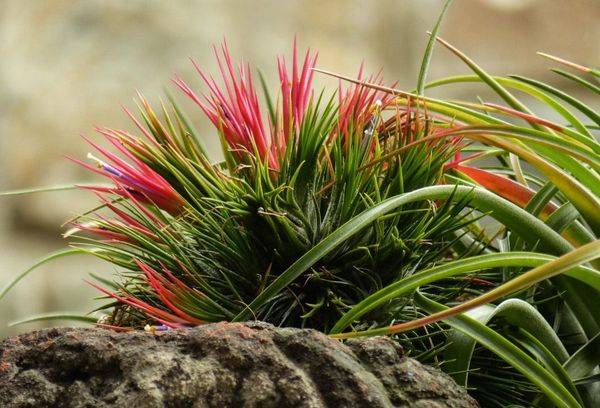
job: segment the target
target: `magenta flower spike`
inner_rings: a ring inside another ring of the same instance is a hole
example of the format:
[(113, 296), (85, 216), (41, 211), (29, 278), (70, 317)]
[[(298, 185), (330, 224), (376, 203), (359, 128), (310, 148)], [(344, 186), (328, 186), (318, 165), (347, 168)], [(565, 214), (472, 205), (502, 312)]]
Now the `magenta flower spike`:
[[(147, 265), (137, 260), (136, 263), (145, 274), (148, 282), (158, 296), (171, 311), (176, 314), (179, 318), (183, 319), (188, 323), (194, 325), (202, 324), (203, 321), (192, 316), (182, 310), (176, 305), (179, 301), (177, 294), (177, 291), (186, 290), (192, 291), (187, 287), (181, 288), (181, 282), (177, 280), (177, 282), (171, 282), (164, 276)], [(169, 271), (164, 270), (165, 274), (170, 277), (172, 276)]]
[(106, 289), (101, 286), (87, 280), (84, 281), (106, 295), (120, 302), (143, 311), (157, 321), (169, 327), (173, 328), (184, 327), (188, 325), (188, 321), (178, 316), (151, 305), (129, 294), (121, 295)]
[(282, 125), (283, 138), (280, 146), (278, 146), (280, 152), (284, 153), (286, 144), (294, 130), (298, 135), (305, 114), (309, 99), (312, 95), (311, 89), (314, 73), (313, 69), (316, 65), (318, 54), (316, 52), (311, 55), (309, 48), (306, 52), (301, 70), (298, 69), (298, 53), (296, 39), (293, 43), (292, 70), (292, 75), (290, 80), (287, 67), (284, 57), (279, 57), (277, 62), (278, 72), (280, 82), (282, 101)]
[[(214, 78), (203, 71), (195, 60), (191, 60), (196, 70), (209, 89), (209, 96), (202, 94), (204, 101), (179, 77), (174, 78), (175, 84), (198, 105), (211, 121), (222, 133), (229, 146), (234, 150), (243, 149), (251, 153), (256, 149), (261, 158), (267, 157), (271, 147), (271, 137), (265, 130), (251, 71), (249, 65), (240, 62), (238, 70), (234, 70), (226, 43), (221, 45), (221, 56), (215, 46), (214, 52), (219, 68), (224, 86), (224, 92), (220, 89)], [(276, 158), (268, 157), (270, 165), (276, 165)]]
[(149, 202), (170, 213), (174, 214), (179, 213), (185, 202), (181, 197), (166, 180), (144, 163), (138, 159), (117, 141), (118, 132), (107, 129), (97, 130), (102, 134), (121, 152), (134, 164), (129, 163), (113, 153), (99, 146), (87, 138), (83, 138), (110, 162), (109, 163), (96, 157), (92, 154), (88, 154), (88, 158), (95, 162), (96, 166), (71, 158), (71, 160), (96, 173), (103, 175), (115, 182), (115, 187), (94, 187), (90, 189), (99, 192), (117, 194), (127, 198), (133, 197), (143, 202)]
[(233, 65), (227, 45), (224, 41), (220, 49), (214, 48), (214, 52), (220, 72), (222, 88), (211, 75), (206, 74), (195, 60), (191, 62), (209, 90), (208, 94), (196, 94), (181, 78), (176, 76), (173, 81), (181, 90), (197, 104), (223, 135), (231, 150), (241, 155), (243, 150), (252, 153), (256, 150), (262, 161), (266, 159), (273, 170), (278, 170), (280, 163), (280, 159), (285, 153), (286, 146), (293, 134), (298, 134), (312, 93), (313, 70), (317, 60), (317, 53), (306, 52), (301, 68), (299, 64), (296, 42), (294, 40), (291, 77), (284, 58), (278, 57), (277, 66), (281, 90), (281, 123), (269, 123), (269, 127), (265, 128), (262, 110), (259, 103), (252, 73), (248, 64), (241, 62), (236, 70)]
[[(340, 82), (338, 94), (339, 96), (339, 115), (337, 132), (343, 137), (347, 144), (351, 126), (357, 129), (364, 129), (372, 118), (376, 110), (381, 110), (385, 108), (393, 98), (391, 94), (358, 84), (355, 84), (346, 90), (343, 90)], [(383, 85), (383, 78), (381, 69), (378, 73), (367, 78), (365, 82)], [(363, 74), (363, 64), (361, 64), (357, 76), (357, 81), (364, 81)], [(390, 86), (394, 87), (395, 83)]]

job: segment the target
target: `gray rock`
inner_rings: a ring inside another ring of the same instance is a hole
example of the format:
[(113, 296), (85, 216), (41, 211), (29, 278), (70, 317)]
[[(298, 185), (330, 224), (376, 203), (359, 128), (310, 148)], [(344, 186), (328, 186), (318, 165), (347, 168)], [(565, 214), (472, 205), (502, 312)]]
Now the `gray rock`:
[(217, 323), (181, 330), (175, 330), (154, 334), (139, 331), (122, 333), (96, 328), (66, 328), (37, 331), (6, 339), (0, 345), (0, 406), (7, 407), (331, 407), (477, 407), (477, 403), (445, 374), (403, 356), (401, 348), (389, 338), (379, 337), (348, 341), (344, 344), (313, 330), (278, 328), (262, 323)]

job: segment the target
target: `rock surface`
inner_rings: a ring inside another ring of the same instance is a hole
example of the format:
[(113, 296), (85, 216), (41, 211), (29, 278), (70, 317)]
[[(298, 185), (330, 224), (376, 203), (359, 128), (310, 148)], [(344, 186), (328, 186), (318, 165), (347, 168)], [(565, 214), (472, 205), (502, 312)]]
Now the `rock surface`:
[(391, 340), (381, 337), (349, 341), (343, 344), (313, 330), (281, 329), (262, 323), (218, 323), (185, 330), (176, 330), (155, 334), (140, 332), (119, 333), (97, 328), (68, 328), (43, 330), (9, 338), (0, 343), (0, 407), (285, 407), (477, 407), (476, 402), (446, 375), (409, 358), (402, 357), (402, 350)]

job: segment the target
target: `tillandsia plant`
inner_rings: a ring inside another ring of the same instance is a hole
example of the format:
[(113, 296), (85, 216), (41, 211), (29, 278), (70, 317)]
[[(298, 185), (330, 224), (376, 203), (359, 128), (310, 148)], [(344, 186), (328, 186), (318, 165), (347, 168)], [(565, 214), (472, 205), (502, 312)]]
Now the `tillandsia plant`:
[[(385, 84), (381, 74), (348, 77), (316, 69), (317, 54), (309, 51), (300, 57), (294, 41), (291, 61), (277, 58), (278, 89), (273, 93), (248, 64), (234, 64), (225, 43), (215, 50), (220, 79), (215, 79), (192, 61), (206, 88), (202, 93), (177, 76), (173, 82), (213, 124), (222, 148), (222, 158), (210, 158), (191, 122), (173, 99), (155, 109), (140, 95), (138, 116), (126, 110), (139, 131), (135, 134), (107, 128), (96, 129), (111, 148), (87, 140), (96, 152), (76, 162), (107, 178), (108, 184), (79, 185), (97, 195), (100, 205), (70, 222), (71, 249), (55, 253), (35, 265), (76, 253), (90, 254), (119, 267), (112, 280), (95, 274), (88, 282), (103, 293), (102, 316), (50, 315), (27, 320), (69, 317), (120, 330), (165, 330), (221, 321), (263, 320), (277, 325), (313, 328), (341, 338), (380, 334), (392, 335), (412, 356), (447, 371), (485, 406), (530, 406), (591, 407), (600, 404), (599, 380), (600, 344), (600, 274), (598, 270), (600, 217), (600, 147), (596, 139), (600, 115), (592, 108), (563, 91), (528, 77), (493, 77), (436, 34), (448, 1), (428, 43), (415, 91), (403, 91)], [(478, 81), (496, 92), (504, 104), (475, 101), (448, 101), (425, 96), (425, 91), (444, 85)], [(426, 75), (436, 39), (465, 62), (474, 74), (426, 82)], [(549, 56), (581, 73), (553, 70), (595, 98), (599, 95), (598, 71)], [(563, 119), (562, 123), (542, 118), (520, 101), (514, 91), (536, 99)], [(337, 91), (315, 90), (312, 83), (316, 71), (341, 78)], [(31, 271), (31, 267), (7, 285), (0, 297)]]

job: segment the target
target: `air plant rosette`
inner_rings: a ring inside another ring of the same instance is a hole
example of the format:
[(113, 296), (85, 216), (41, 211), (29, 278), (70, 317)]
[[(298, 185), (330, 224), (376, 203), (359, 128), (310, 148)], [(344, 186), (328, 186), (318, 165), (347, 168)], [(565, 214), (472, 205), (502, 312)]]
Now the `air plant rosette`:
[[(107, 179), (107, 184), (81, 185), (98, 197), (100, 206), (74, 219), (66, 236), (72, 241), (70, 249), (53, 254), (39, 263), (78, 252), (92, 255), (119, 267), (113, 279), (94, 275), (87, 281), (101, 292), (105, 301), (93, 316), (76, 317), (112, 329), (160, 331), (222, 321), (262, 320), (276, 325), (317, 329), (339, 339), (369, 335), (391, 335), (412, 356), (447, 372), (485, 406), (592, 406), (599, 402), (598, 379), (600, 310), (598, 306), (600, 241), (595, 238), (600, 228), (600, 147), (596, 140), (600, 117), (595, 110), (561, 90), (528, 77), (493, 77), (436, 34), (441, 18), (432, 32), (415, 90), (406, 93), (385, 82), (381, 72), (367, 76), (361, 66), (354, 78), (317, 69), (317, 54), (309, 50), (300, 56), (295, 40), (290, 60), (277, 58), (278, 89), (273, 93), (247, 63), (234, 63), (225, 43), (213, 49), (219, 70), (217, 79), (191, 60), (204, 86), (202, 92), (177, 76), (172, 81), (212, 123), (222, 148), (222, 157), (216, 160), (208, 155), (196, 130), (173, 98), (155, 108), (140, 95), (137, 115), (125, 109), (138, 130), (135, 134), (108, 128), (95, 129), (106, 145), (86, 138), (94, 150), (86, 161), (72, 160)], [(497, 93), (504, 104), (441, 100), (424, 95), (426, 89), (470, 82), (484, 83)], [(474, 74), (424, 82), (436, 39), (468, 65)], [(597, 97), (598, 71), (552, 57), (579, 72), (553, 71)], [(514, 91), (533, 97), (562, 118), (563, 123), (541, 118), (519, 100)], [(317, 71), (340, 79), (337, 90), (312, 88)], [(27, 274), (27, 270), (6, 287), (0, 296)]]

